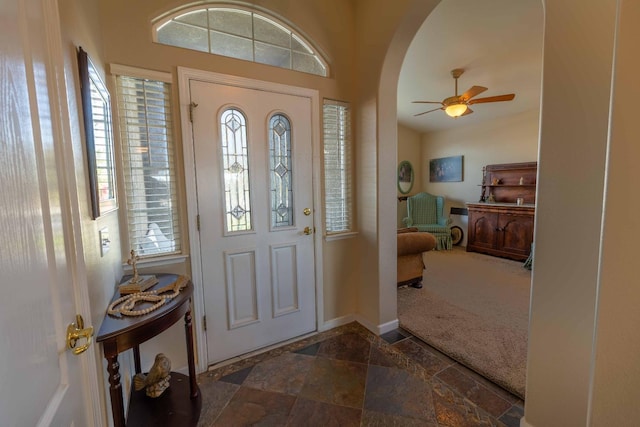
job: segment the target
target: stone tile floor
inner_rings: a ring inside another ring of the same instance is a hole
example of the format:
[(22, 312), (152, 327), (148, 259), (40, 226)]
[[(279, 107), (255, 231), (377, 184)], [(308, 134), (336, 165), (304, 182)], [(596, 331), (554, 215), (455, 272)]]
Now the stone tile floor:
[(199, 427), (218, 426), (408, 426), (456, 427), (479, 426), (518, 426), (523, 413), (524, 402), (404, 331), (399, 329), (377, 337), (355, 322), (209, 371), (197, 377), (202, 396), (202, 408)]

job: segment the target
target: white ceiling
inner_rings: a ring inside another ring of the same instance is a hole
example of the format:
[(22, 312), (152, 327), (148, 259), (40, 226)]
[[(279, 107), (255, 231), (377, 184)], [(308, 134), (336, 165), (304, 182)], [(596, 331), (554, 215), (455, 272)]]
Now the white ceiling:
[[(429, 16), (416, 35), (405, 57), (400, 75), (398, 87), (398, 119), (399, 123), (422, 133), (440, 131), (462, 126), (474, 125), (539, 108), (540, 98), (542, 55), (543, 15), (542, 0), (443, 0)], [(462, 68), (466, 71), (458, 80), (458, 95), (475, 85), (487, 87), (487, 91), (475, 97), (479, 98), (512, 93), (516, 95), (514, 101), (478, 104), (472, 107), (474, 113), (457, 119), (450, 118), (442, 111), (436, 111), (417, 117), (413, 115), (438, 107), (438, 104), (412, 104), (416, 100), (440, 101), (455, 94), (455, 81), (450, 75), (453, 68)]]

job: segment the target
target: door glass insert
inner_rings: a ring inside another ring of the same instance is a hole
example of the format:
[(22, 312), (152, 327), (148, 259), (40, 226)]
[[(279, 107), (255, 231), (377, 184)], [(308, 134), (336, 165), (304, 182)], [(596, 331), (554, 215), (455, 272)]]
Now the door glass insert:
[(232, 108), (224, 111), (221, 116), (221, 131), (222, 165), (224, 185), (225, 211), (226, 232), (235, 232), (252, 230), (250, 190), (249, 181), (248, 147), (247, 140), (246, 119), (242, 112)]
[(293, 225), (293, 188), (292, 165), (291, 138), (291, 127), (290, 122), (287, 117), (281, 114), (277, 114), (271, 117), (269, 124), (269, 158), (271, 205), (271, 224), (272, 228), (284, 227)]

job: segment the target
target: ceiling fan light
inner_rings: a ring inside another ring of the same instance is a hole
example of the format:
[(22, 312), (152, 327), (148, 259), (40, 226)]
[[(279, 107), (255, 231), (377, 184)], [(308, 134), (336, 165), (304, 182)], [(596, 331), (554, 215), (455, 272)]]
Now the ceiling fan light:
[(456, 104), (452, 104), (447, 106), (445, 109), (446, 114), (450, 116), (451, 117), (458, 117), (465, 113), (467, 111), (468, 107), (466, 104), (462, 103), (458, 103)]

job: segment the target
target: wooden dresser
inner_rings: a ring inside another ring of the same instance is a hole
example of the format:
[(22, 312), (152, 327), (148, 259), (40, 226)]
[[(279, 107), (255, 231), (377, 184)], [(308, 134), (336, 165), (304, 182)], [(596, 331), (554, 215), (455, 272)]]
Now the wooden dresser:
[[(530, 253), (533, 240), (537, 167), (537, 162), (500, 164), (486, 166), (483, 180), (481, 201), (477, 203), (467, 203), (468, 213), (468, 236), (467, 251), (478, 252), (519, 260), (526, 260)], [(520, 204), (516, 203), (518, 199), (522, 199)]]

